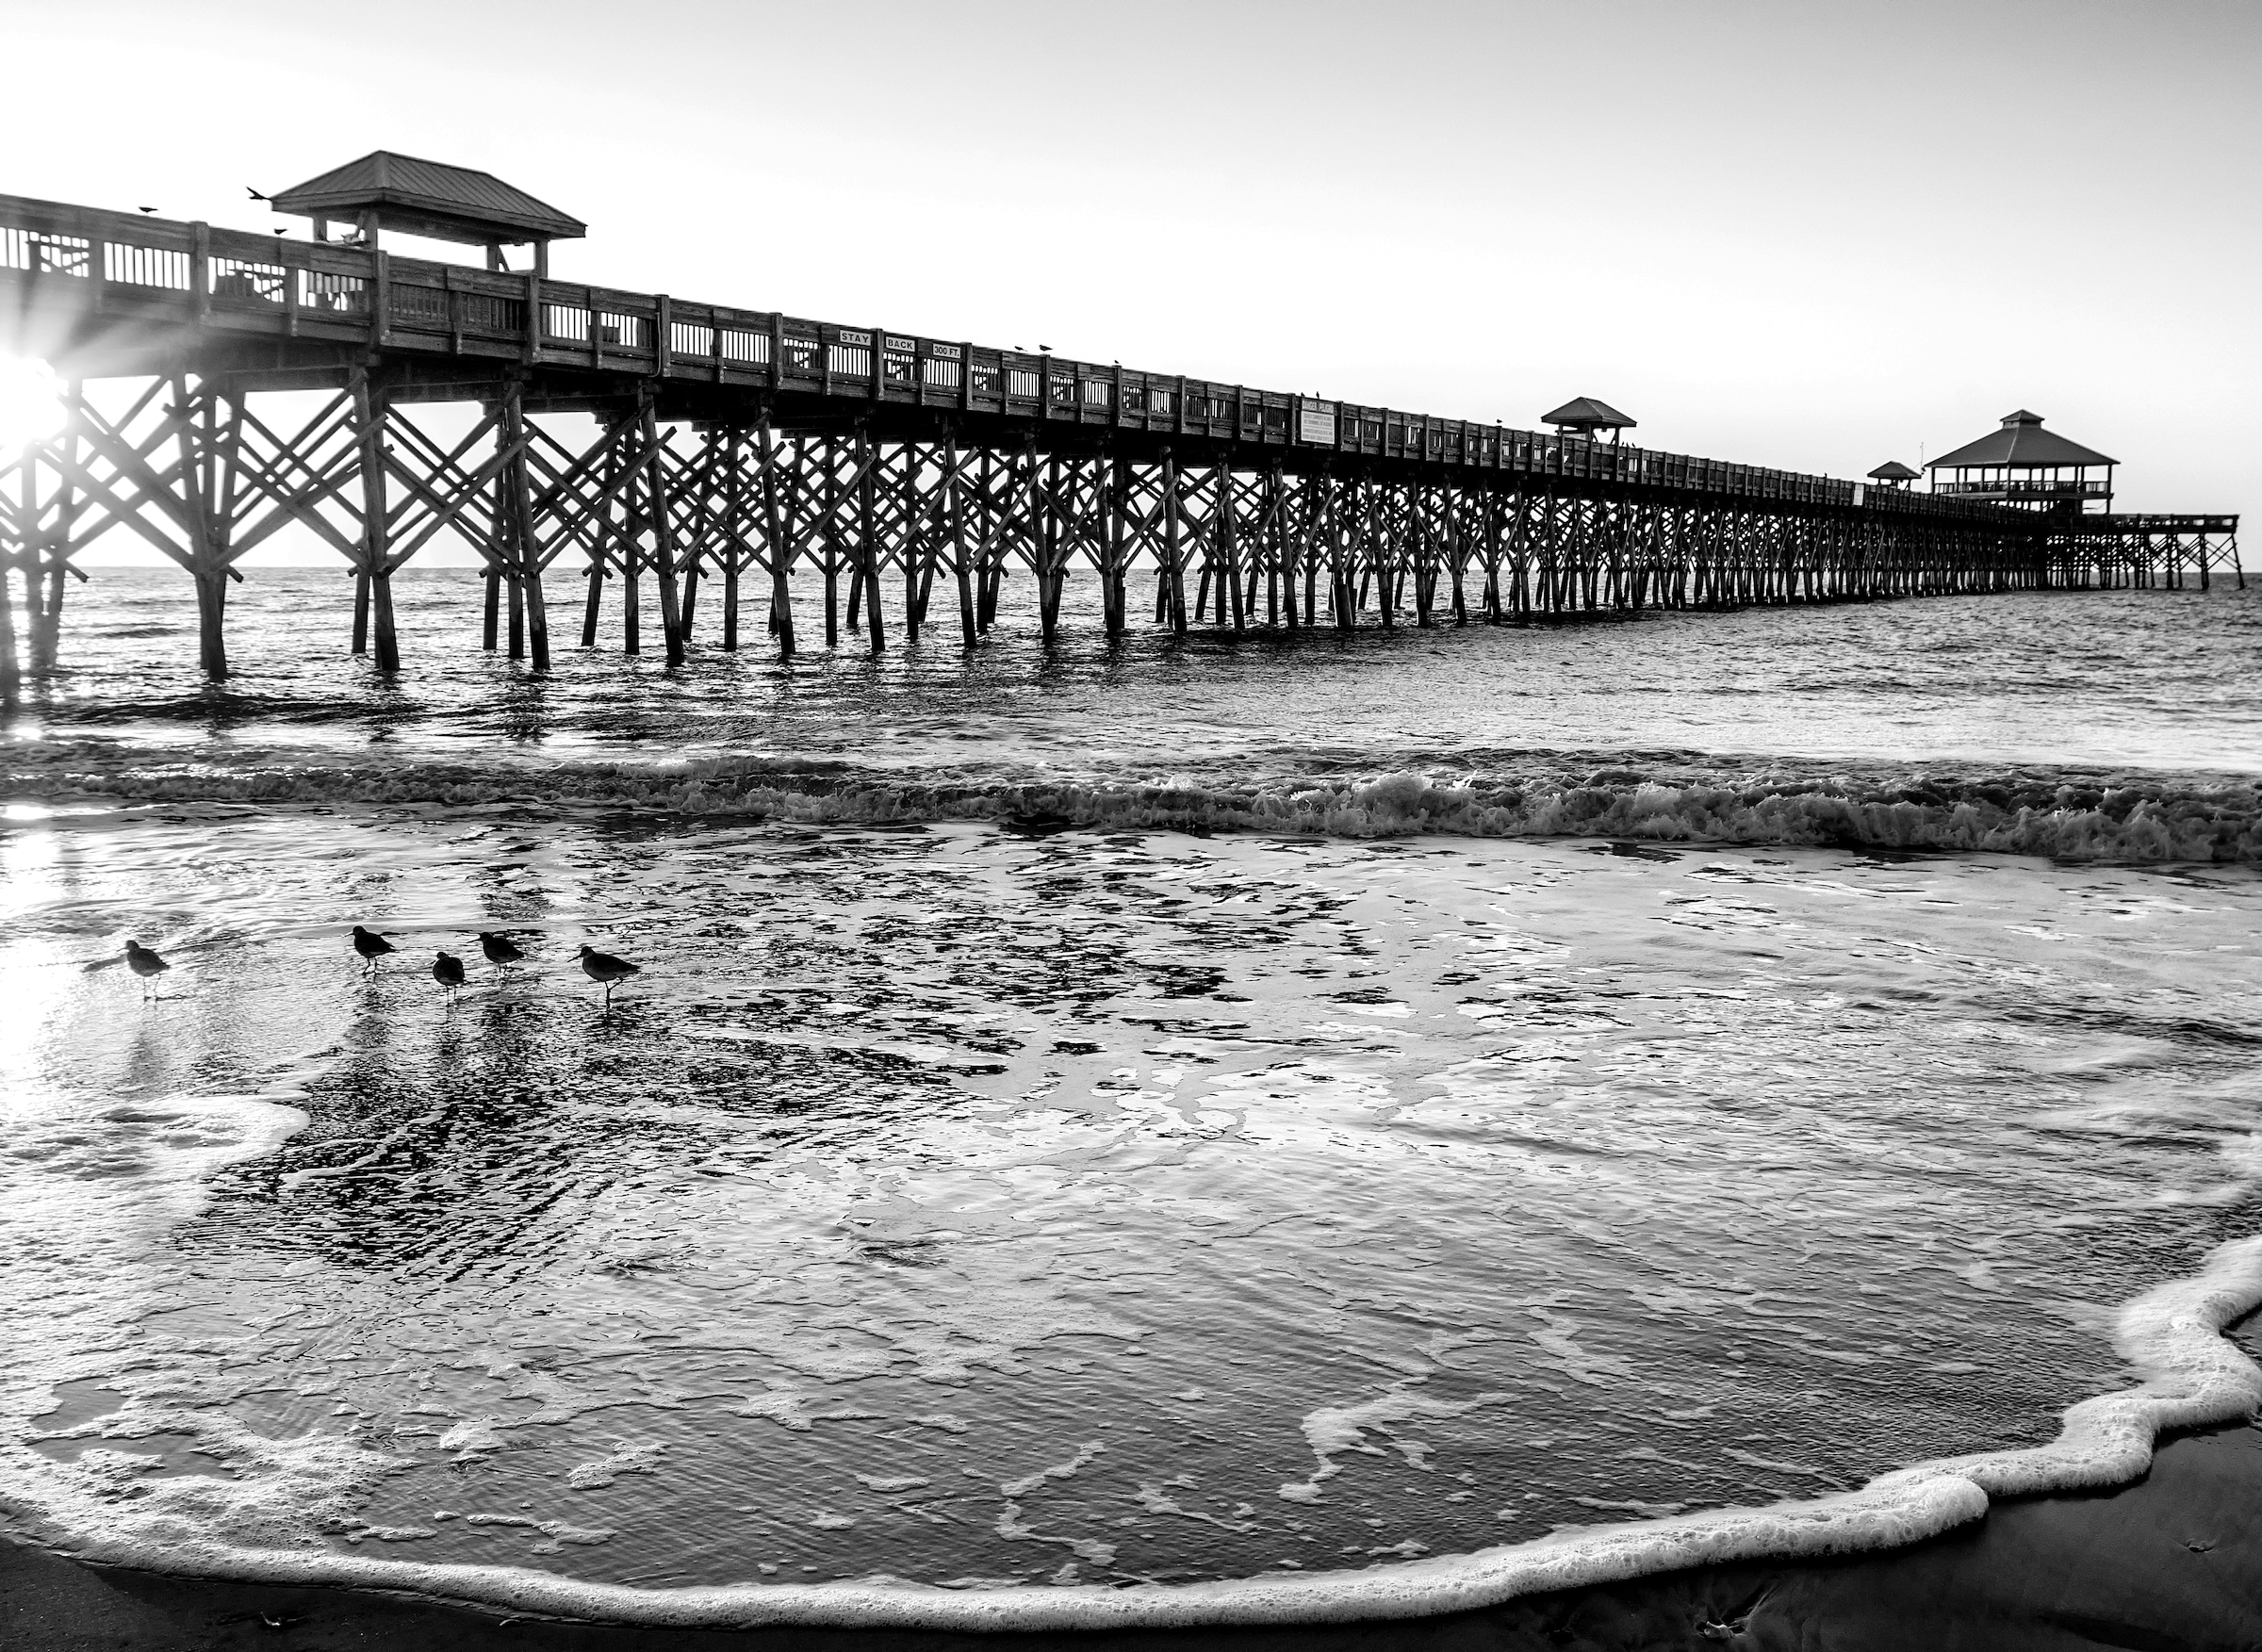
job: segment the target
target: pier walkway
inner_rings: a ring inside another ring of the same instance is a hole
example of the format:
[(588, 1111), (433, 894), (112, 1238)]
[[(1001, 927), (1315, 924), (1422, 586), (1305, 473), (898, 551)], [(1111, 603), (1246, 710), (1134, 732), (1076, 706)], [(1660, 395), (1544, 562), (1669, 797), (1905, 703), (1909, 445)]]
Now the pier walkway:
[[(1298, 628), (1537, 620), (1649, 607), (1715, 607), (2066, 586), (2206, 583), (2237, 564), (2235, 516), (2060, 516), (1810, 475), (928, 336), (397, 256), (374, 245), (297, 240), (0, 195), (0, 351), (50, 362), (60, 381), (64, 425), (0, 474), (0, 686), (11, 690), (22, 666), (12, 609), (24, 607), (29, 664), (52, 664), (75, 560), (102, 533), (136, 534), (193, 578), (205, 669), (226, 675), (225, 596), (242, 557), (287, 529), (327, 543), (354, 573), (350, 645), (389, 672), (401, 664), (389, 579), (443, 532), (471, 545), (487, 568), (484, 645), (548, 665), (556, 580), (576, 579), (582, 646), (597, 645), (610, 586), (629, 651), (654, 640), (680, 663), (708, 609), (725, 649), (756, 630), (790, 658), (819, 624), (828, 647), (852, 630), (873, 650), (947, 624), (971, 646), (995, 620), (1008, 577), (1024, 577), (1048, 642), (1071, 576), (1096, 578), (1110, 636), (1135, 623)], [(466, 404), (471, 433), (441, 438), (418, 415), (435, 403)], [(796, 585), (822, 580), (821, 616), (795, 613)]]

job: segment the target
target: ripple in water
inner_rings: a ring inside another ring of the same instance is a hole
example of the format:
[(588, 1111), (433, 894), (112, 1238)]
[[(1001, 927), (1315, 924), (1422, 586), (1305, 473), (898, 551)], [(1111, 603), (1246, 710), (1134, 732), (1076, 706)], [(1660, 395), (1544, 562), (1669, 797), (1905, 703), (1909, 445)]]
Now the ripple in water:
[[(1921, 1459), (2052, 1438), (2061, 1407), (2128, 1381), (2112, 1345), (2118, 1304), (2253, 1232), (2258, 1090), (2254, 875), (1844, 854), (1024, 829), (706, 826), (524, 810), (220, 810), (185, 807), (57, 814), (5, 836), (8, 1146), (4, 1487), (10, 1505), (60, 1538), (96, 1523), (164, 1545), (513, 1567), (643, 1589), (889, 1577), (942, 1585), (1184, 1582), (1355, 1568), (1846, 1488)], [(445, 1010), (418, 961), (484, 927), (510, 929), (533, 957)], [(567, 960), (585, 935), (650, 966), (608, 1018)], [(145, 1009), (123, 972), (82, 973), (130, 932), (175, 957), (165, 998)], [(400, 965), (361, 982), (342, 935), (358, 919), (402, 942)]]

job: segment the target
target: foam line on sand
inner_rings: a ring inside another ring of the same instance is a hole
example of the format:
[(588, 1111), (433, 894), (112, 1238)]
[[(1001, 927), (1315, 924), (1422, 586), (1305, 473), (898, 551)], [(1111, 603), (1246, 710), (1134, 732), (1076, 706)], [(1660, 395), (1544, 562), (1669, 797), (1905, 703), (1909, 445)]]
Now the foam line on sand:
[[(545, 1616), (680, 1627), (817, 1627), (1043, 1631), (1344, 1622), (1464, 1612), (1536, 1593), (1574, 1589), (1648, 1574), (1758, 1560), (1838, 1555), (1910, 1544), (1981, 1517), (1992, 1498), (2120, 1484), (2146, 1472), (2158, 1433), (2251, 1415), (2262, 1403), (2262, 1370), (2221, 1333), (2262, 1302), (2262, 1235), (2220, 1245), (2197, 1273), (2162, 1284), (2123, 1307), (2116, 1345), (2143, 1380), (2135, 1387), (2075, 1403), (2053, 1443), (1941, 1460), (1881, 1475), (1859, 1491), (1820, 1499), (1560, 1532), (1533, 1542), (1361, 1570), (1129, 1588), (1062, 1584), (965, 1593), (881, 1577), (818, 1584), (755, 1584), (647, 1591), (519, 1569), (429, 1564), (313, 1551), (255, 1550), (108, 1537), (72, 1546), (76, 1558), (151, 1572), (286, 1584), (326, 1584), (400, 1592)], [(59, 1524), (84, 1531), (115, 1525), (115, 1509), (49, 1509)]]

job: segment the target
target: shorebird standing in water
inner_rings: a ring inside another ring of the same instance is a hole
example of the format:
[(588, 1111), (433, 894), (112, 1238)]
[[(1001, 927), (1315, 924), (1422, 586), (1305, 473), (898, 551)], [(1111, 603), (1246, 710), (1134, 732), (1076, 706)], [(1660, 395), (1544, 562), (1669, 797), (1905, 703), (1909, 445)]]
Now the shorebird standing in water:
[(141, 946), (138, 940), (129, 939), (125, 943), (125, 959), (132, 973), (144, 983), (143, 995), (146, 1000), (155, 990), (149, 984), (156, 977), (170, 969), (170, 964), (156, 951)]
[(452, 1008), (457, 990), (466, 983), (466, 972), (462, 958), (444, 950), (437, 952), (432, 970), (433, 976), (444, 989), (449, 1006)]
[(356, 954), (364, 960), (365, 973), (373, 973), (381, 957), (395, 951), (393, 944), (381, 935), (357, 924), (352, 928), (352, 943)]
[(521, 960), (525, 955), (521, 948), (505, 937), (488, 932), (481, 932), (478, 939), (483, 955), (488, 963), (499, 970)]
[(640, 972), (640, 966), (597, 950), (583, 942), (578, 955), (581, 966), (587, 976), (602, 985), (605, 994), (605, 1007), (609, 1011), (612, 992), (615, 985)]

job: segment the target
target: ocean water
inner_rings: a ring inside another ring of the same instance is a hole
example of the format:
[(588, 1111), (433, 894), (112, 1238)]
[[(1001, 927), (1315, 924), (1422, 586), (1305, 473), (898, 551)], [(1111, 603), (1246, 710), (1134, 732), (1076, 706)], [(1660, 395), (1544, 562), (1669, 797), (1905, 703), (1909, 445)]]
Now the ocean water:
[[(385, 684), (345, 655), (343, 580), (259, 570), (232, 597), (233, 682), (200, 686), (185, 581), (106, 570), (72, 596), (60, 671), (32, 686), (0, 749), (0, 1513), (19, 1535), (150, 1566), (350, 1581), (639, 1620), (1077, 1624), (1374, 1615), (1713, 1557), (1889, 1544), (1977, 1514), (1990, 1496), (2140, 1473), (2156, 1427), (2234, 1415), (2262, 1398), (2256, 1367), (2217, 1332), (2262, 1300), (2261, 593), (2038, 595), (1513, 629), (1102, 641), (1082, 611), (1055, 658), (1008, 621), (971, 662), (947, 633), (883, 656), (696, 652), (689, 670), (563, 646), (549, 680), (480, 652), (470, 575), (402, 578), (403, 676)], [(609, 1010), (571, 960), (584, 939), (645, 966)], [(132, 935), (174, 961), (153, 998), (112, 959)], [(509, 973), (477, 963), (476, 932), (506, 930), (530, 955)], [(401, 948), (365, 977), (345, 937), (360, 922)], [(453, 1005), (427, 973), (440, 946), (474, 960)]]

